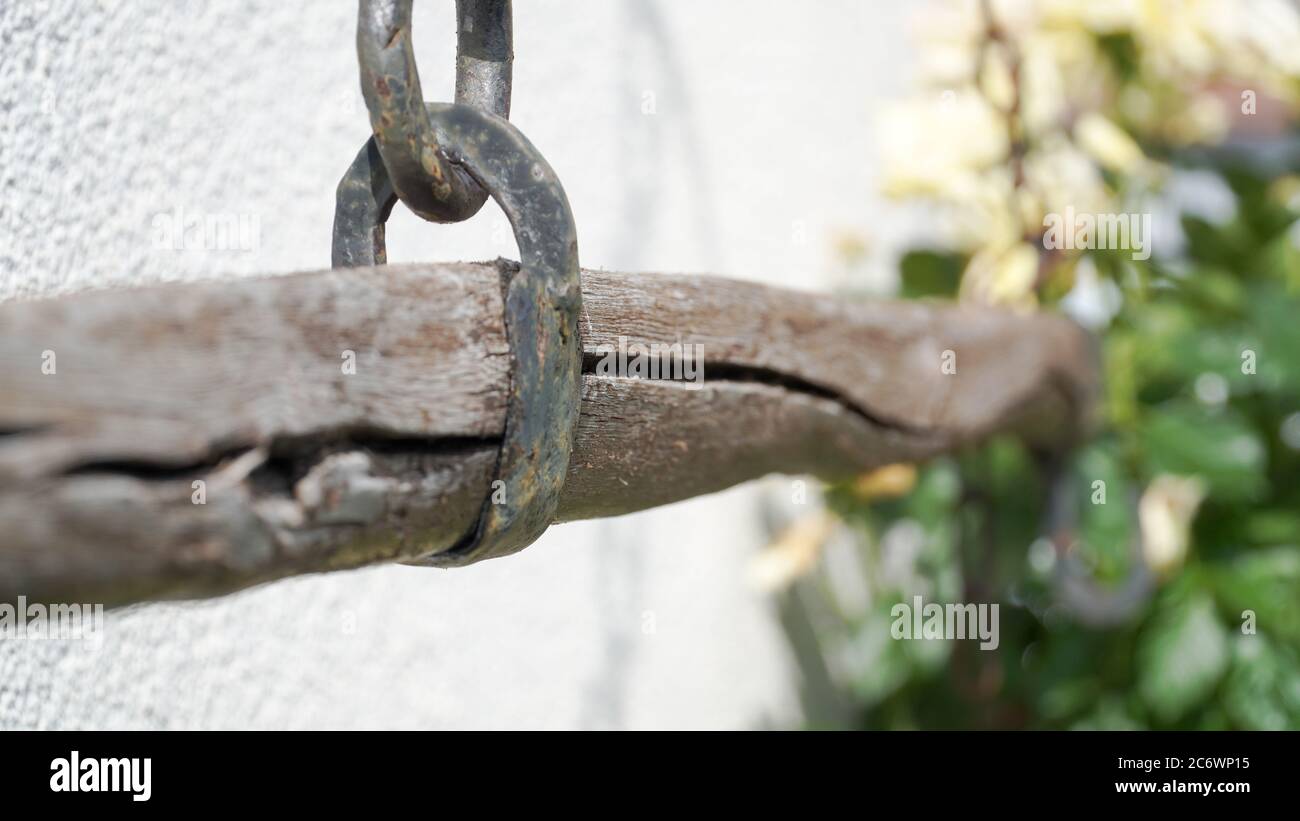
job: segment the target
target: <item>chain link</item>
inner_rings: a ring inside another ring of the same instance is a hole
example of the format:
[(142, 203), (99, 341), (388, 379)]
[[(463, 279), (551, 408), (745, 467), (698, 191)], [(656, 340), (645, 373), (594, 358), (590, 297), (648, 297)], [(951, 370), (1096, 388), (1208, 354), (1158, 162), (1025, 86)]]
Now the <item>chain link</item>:
[[(416, 214), (432, 222), (459, 222), (475, 215), (489, 195), (465, 170), (447, 162), (442, 146), (444, 139), (425, 112), (422, 89), (414, 54), (411, 22), (413, 0), (360, 0), (357, 34), (357, 49), (361, 72), (362, 91), (368, 110), (376, 145), (397, 196)], [(512, 10), (510, 0), (457, 0), (456, 102), (474, 106), (508, 119), (512, 73)]]
[(467, 219), (491, 194), (512, 223), (521, 259), (517, 272), (507, 269), (503, 287), (504, 324), (513, 359), (503, 435), (493, 481), (474, 530), (452, 549), (414, 563), (450, 567), (514, 553), (532, 543), (553, 521), (576, 433), (580, 401), (581, 353), (579, 330), (581, 299), (576, 231), (568, 200), (556, 174), (536, 148), (503, 115), (508, 112), (510, 93), (510, 3), (506, 0), (462, 0), (457, 75), (457, 104), (423, 103), (410, 44), (410, 1), (361, 0), (358, 46), (363, 84), (374, 132), (338, 185), (332, 258), (335, 267), (371, 266), (386, 262), (384, 225), (399, 198), (423, 217), (439, 222)]

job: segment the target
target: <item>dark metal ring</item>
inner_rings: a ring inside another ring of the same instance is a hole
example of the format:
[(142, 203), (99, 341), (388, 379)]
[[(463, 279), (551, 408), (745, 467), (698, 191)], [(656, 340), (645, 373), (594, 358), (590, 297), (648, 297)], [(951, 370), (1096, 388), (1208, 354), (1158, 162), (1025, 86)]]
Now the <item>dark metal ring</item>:
[(1056, 558), (1053, 582), (1057, 601), (1066, 611), (1085, 624), (1102, 627), (1125, 623), (1136, 615), (1147, 602), (1154, 591), (1154, 579), (1143, 554), (1140, 525), (1136, 515), (1137, 499), (1132, 499), (1130, 505), (1134, 533), (1128, 544), (1130, 567), (1124, 579), (1116, 585), (1107, 585), (1097, 580), (1079, 558), (1075, 543), (1079, 529), (1078, 482), (1068, 468), (1063, 455), (1057, 454), (1048, 459), (1047, 470), (1050, 480), (1043, 532), (1054, 549)]
[[(489, 195), (465, 170), (448, 161), (443, 150), (445, 139), (425, 114), (424, 100), (411, 41), (412, 0), (360, 0), (357, 35), (362, 91), (369, 112), (372, 131), (398, 197), (421, 218), (436, 222), (459, 222), (475, 215)], [(458, 41), (455, 102), (478, 107), (504, 118), (509, 117), (512, 69), (512, 12), (510, 0), (456, 0)]]
[[(567, 470), (580, 404), (581, 347), (578, 334), (581, 299), (576, 232), (571, 210), (558, 177), (535, 147), (509, 122), (465, 105), (427, 104), (428, 117), (442, 136), (447, 159), (488, 190), (512, 223), (521, 258), (520, 269), (504, 285), (504, 320), (513, 361), (504, 432), (495, 477), (505, 483), (485, 500), (476, 530), (454, 549), (416, 561), (422, 565), (455, 566), (514, 553), (534, 541), (552, 522)], [(335, 268), (380, 264), (386, 260), (383, 225), (397, 199), (373, 139), (368, 141), (338, 186), (333, 257)]]

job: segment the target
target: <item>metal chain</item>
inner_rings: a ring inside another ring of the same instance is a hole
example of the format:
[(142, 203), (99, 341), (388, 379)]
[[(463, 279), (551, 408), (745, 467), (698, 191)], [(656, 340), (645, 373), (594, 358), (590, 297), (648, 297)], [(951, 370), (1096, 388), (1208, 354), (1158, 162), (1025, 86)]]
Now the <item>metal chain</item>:
[[(423, 135), (421, 157), (434, 157), (419, 168), (447, 180), (465, 180), (472, 184), (432, 191), (442, 214), (472, 214), (482, 204), (471, 201), (478, 191), (493, 197), (512, 223), (521, 257), (520, 267), (503, 282), (504, 322), (513, 360), (504, 431), (495, 476), (474, 531), (453, 549), (414, 563), (451, 567), (514, 553), (534, 541), (552, 522), (566, 475), (576, 429), (580, 402), (581, 348), (579, 333), (581, 298), (576, 231), (569, 203), (555, 172), (522, 133), (502, 117), (468, 104), (421, 103), (417, 114), (408, 117), (409, 103), (379, 112), (384, 135)], [(338, 185), (332, 258), (336, 267), (376, 265), (386, 262), (384, 224), (401, 194), (386, 152), (378, 126)], [(466, 0), (457, 7), (485, 13), (504, 10), (504, 53), (500, 39), (467, 22), (462, 26), (456, 97), (509, 107), (509, 2)], [(414, 61), (409, 52), (409, 2), (390, 3), (361, 0), (361, 31), (367, 30), (367, 11), (396, 12), (405, 22), (392, 43), (405, 42), (405, 77), (416, 78)], [(405, 150), (392, 155), (406, 173), (415, 173)], [(363, 79), (373, 75), (364, 50), (360, 51)], [(386, 105), (408, 98), (396, 92), (384, 96)], [(380, 85), (395, 89), (400, 85), (387, 75)]]
[[(486, 200), (488, 193), (462, 169), (446, 161), (443, 150), (445, 139), (425, 113), (423, 96), (411, 38), (412, 0), (360, 0), (357, 45), (363, 92), (377, 146), (398, 197), (421, 218), (436, 222), (459, 222), (476, 214)], [(455, 102), (475, 106), (506, 119), (509, 114), (512, 74), (512, 10), (510, 0), (456, 0), (458, 41)]]
[(1057, 453), (1044, 456), (1044, 466), (1049, 488), (1042, 532), (1054, 551), (1054, 583), (1060, 605), (1082, 622), (1096, 626), (1109, 626), (1122, 623), (1133, 617), (1149, 599), (1155, 587), (1155, 581), (1143, 555), (1141, 528), (1136, 513), (1137, 499), (1131, 500), (1133, 534), (1128, 546), (1130, 566), (1123, 580), (1113, 584), (1105, 584), (1098, 580), (1080, 558), (1077, 542), (1080, 531), (1078, 503), (1078, 482), (1068, 466), (1066, 454)]

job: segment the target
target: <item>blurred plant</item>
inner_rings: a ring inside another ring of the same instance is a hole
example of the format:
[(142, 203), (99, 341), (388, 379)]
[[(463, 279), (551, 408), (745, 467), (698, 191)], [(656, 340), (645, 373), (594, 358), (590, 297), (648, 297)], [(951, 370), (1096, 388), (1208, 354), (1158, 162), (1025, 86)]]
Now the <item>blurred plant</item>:
[[(1040, 455), (1007, 438), (921, 467), (897, 466), (826, 492), (827, 505), (842, 522), (788, 531), (802, 577), (783, 593), (783, 616), (810, 628), (825, 676), (851, 708), (834, 713), (870, 727), (1300, 728), (1300, 209), (1300, 153), (1293, 123), (1300, 100), (1300, 11), (1288, 0), (1044, 0), (1040, 2), (970, 2), (929, 8), (920, 59), (926, 88), (919, 98), (892, 106), (881, 121), (887, 194), (934, 204), (939, 245), (911, 250), (901, 261), (900, 293), (911, 298), (949, 297), (1028, 310), (1066, 310), (1100, 333), (1106, 383), (1101, 433), (1059, 468), (1072, 484), (1054, 485)], [(942, 602), (1001, 602), (1001, 643), (996, 651), (979, 651), (976, 641), (890, 641), (891, 606), (916, 594)], [(1155, 253), (1145, 260), (1123, 248), (1068, 250), (1044, 242), (1045, 222), (1066, 211), (1091, 214), (1146, 213), (1155, 216)], [(1066, 534), (1048, 532), (1051, 487), (1063, 487), (1077, 520)], [(864, 582), (846, 596), (844, 574), (859, 574)]]

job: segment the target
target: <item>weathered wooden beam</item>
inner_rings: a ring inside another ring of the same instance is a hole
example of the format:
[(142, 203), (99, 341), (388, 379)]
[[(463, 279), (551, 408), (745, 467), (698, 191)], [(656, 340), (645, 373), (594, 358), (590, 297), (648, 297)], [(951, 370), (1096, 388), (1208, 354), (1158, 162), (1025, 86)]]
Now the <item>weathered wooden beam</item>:
[[(499, 263), (392, 266), (98, 292), (0, 306), (0, 600), (71, 598), (118, 603), (146, 598), (216, 594), (286, 575), (414, 558), (451, 547), (473, 524), (490, 489), (511, 367), (501, 317)], [(928, 304), (858, 301), (711, 278), (584, 271), (583, 345), (588, 354), (579, 430), (558, 517), (562, 521), (621, 514), (712, 492), (774, 471), (840, 479), (882, 464), (923, 459), (997, 431), (1013, 431), (1048, 444), (1072, 438), (1085, 426), (1097, 377), (1088, 336), (1063, 318)], [(681, 342), (703, 346), (702, 385), (603, 375), (598, 357), (621, 345)]]

